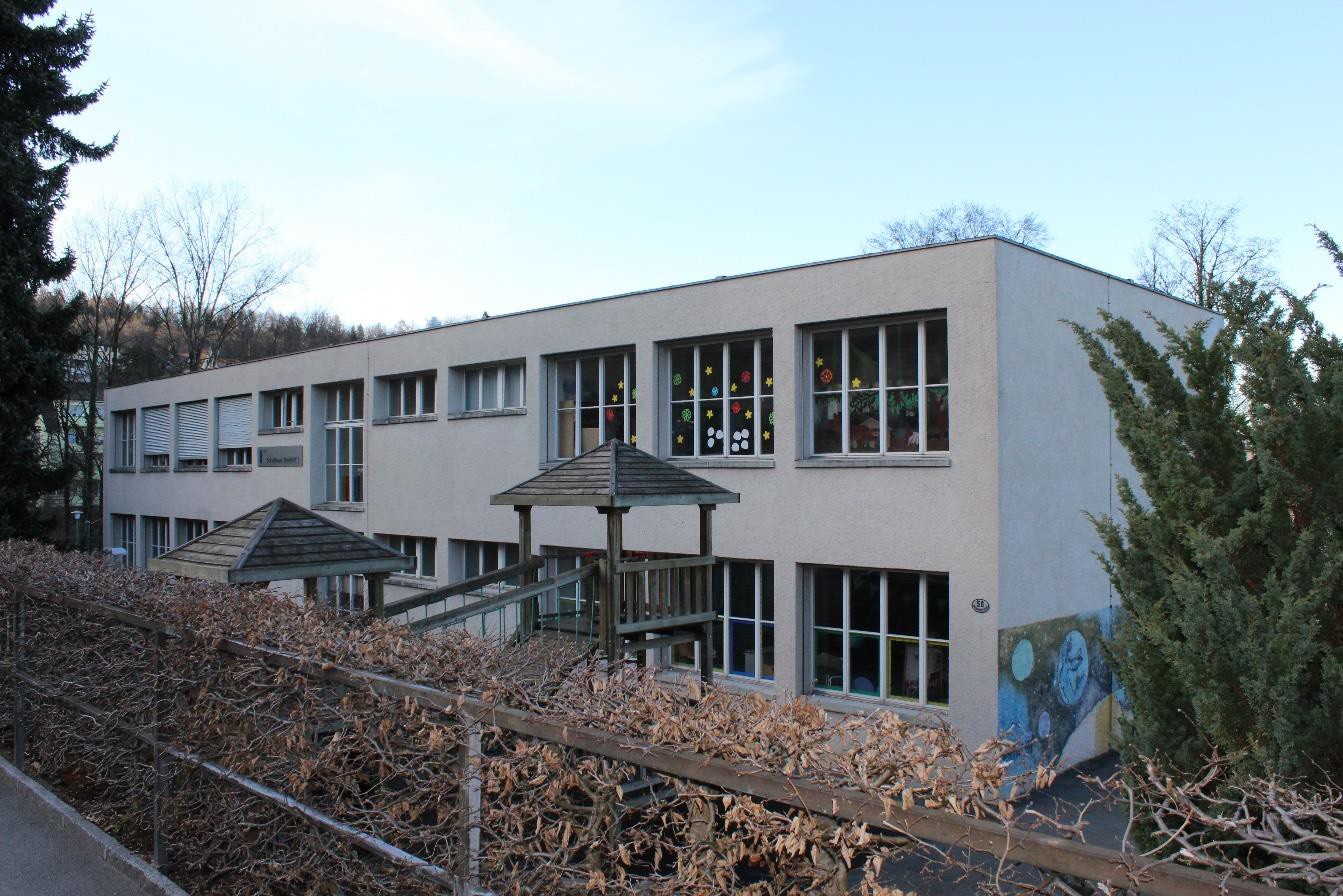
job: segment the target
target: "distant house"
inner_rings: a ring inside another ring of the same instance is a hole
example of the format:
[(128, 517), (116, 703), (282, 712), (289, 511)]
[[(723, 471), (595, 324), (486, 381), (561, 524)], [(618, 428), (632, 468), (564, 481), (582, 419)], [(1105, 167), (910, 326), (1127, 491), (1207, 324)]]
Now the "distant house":
[[(1021, 245), (992, 238), (782, 268), (471, 321), (108, 390), (106, 511), (108, 539), (142, 562), (275, 496), (283, 496), (414, 557), (415, 569), (388, 582), (388, 600), (500, 567), (517, 559), (515, 515), (489, 496), (613, 437), (739, 491), (742, 501), (716, 511), (716, 663), (729, 685), (783, 697), (806, 693), (836, 714), (880, 709), (947, 716), (973, 742), (1007, 730), (1077, 760), (1105, 748), (1115, 698), (1099, 643), (1111, 625), (1112, 594), (1093, 552), (1100, 547), (1085, 514), (1111, 512), (1115, 475), (1129, 469), (1095, 379), (1062, 318), (1094, 323), (1101, 308), (1150, 326), (1146, 314), (1182, 328), (1209, 314), (1182, 301)], [(690, 554), (696, 552), (694, 508), (664, 508), (630, 515), (624, 537), (631, 550)], [(569, 564), (606, 543), (596, 513), (557, 507), (536, 519), (535, 544)], [(358, 602), (362, 585), (345, 576), (324, 585), (334, 601)], [(670, 669), (694, 664), (694, 645), (679, 645), (655, 657)]]

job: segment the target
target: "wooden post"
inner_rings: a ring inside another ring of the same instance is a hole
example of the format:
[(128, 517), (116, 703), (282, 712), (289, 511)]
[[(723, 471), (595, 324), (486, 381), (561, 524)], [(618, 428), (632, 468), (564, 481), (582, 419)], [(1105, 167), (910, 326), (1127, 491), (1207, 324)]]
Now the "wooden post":
[[(518, 532), (519, 562), (525, 563), (532, 558), (532, 507), (528, 505), (516, 505), (514, 508), (518, 515)], [(540, 603), (540, 596), (526, 600), (519, 609), (519, 638), (530, 636), (536, 630), (540, 617), (538, 610)], [(525, 587), (535, 581), (534, 573), (526, 572), (520, 577), (519, 586)]]
[(608, 658), (608, 668), (613, 669), (622, 660), (623, 648), (622, 639), (618, 636), (617, 627), (621, 621), (622, 587), (622, 575), (618, 570), (623, 551), (623, 517), (628, 508), (598, 508), (607, 517), (607, 558), (605, 592), (601, 609), (603, 625), (602, 632), (603, 648)]
[(25, 594), (21, 588), (14, 591), (14, 636), (12, 657), (13, 697), (12, 730), (14, 766), (23, 773), (26, 762), (26, 734), (24, 725), (22, 685), (21, 681), (22, 661), (26, 637)]
[[(702, 681), (707, 684), (713, 682), (713, 620), (703, 622), (700, 640), (700, 673)], [(701, 504), (699, 510), (699, 552), (701, 556), (713, 555), (712, 534), (712, 513), (715, 508), (714, 504)], [(711, 577), (713, 573), (713, 567), (702, 567), (698, 572), (698, 593), (693, 612), (707, 612), (712, 606), (712, 592)]]
[(318, 601), (318, 585), (316, 577), (304, 578), (304, 607), (313, 607), (317, 605)]
[(376, 573), (367, 575), (369, 607), (372, 611), (375, 618), (382, 618), (385, 605), (384, 586), (388, 573)]
[(163, 653), (165, 637), (162, 631), (156, 629), (149, 635), (152, 648), (151, 722), (152, 730), (152, 758), (154, 775), (152, 811), (153, 819), (152, 842), (152, 854), (155, 867), (161, 871), (166, 870), (168, 865), (167, 845), (162, 833), (162, 803), (167, 790), (164, 757), (161, 747), (161, 724), (160, 711), (164, 696), (161, 685), (165, 673)]
[(480, 766), (482, 749), (480, 723), (473, 714), (463, 711), (458, 715), (464, 725), (462, 735), (464, 740), (457, 745), (458, 805), (463, 814), (461, 833), (462, 842), (456, 872), (460, 881), (465, 885), (465, 892), (475, 892), (479, 886), (481, 825), (481, 789)]

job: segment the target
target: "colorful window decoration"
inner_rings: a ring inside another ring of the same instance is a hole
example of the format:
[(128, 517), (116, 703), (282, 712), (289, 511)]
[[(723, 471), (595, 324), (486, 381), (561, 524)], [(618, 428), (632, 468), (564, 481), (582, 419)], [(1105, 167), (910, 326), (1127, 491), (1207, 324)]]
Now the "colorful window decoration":
[(946, 706), (949, 699), (949, 578), (945, 575), (913, 572), (816, 567), (811, 570), (812, 656), (813, 688), (819, 692), (834, 692), (854, 696)]
[(926, 318), (855, 326), (812, 332), (809, 341), (811, 356), (811, 454), (823, 455), (927, 453), (949, 450), (949, 401), (946, 318)]
[(772, 338), (759, 337), (672, 347), (668, 352), (670, 367), (670, 454), (675, 457), (737, 457), (773, 454), (773, 416)]
[(637, 444), (635, 420), (635, 356), (633, 351), (616, 351), (555, 360), (552, 364), (553, 382), (551, 458), (556, 459), (570, 458), (615, 438), (633, 445)]
[[(773, 568), (771, 563), (723, 559), (712, 571), (713, 607), (717, 614), (712, 637), (713, 665), (716, 671), (736, 677), (771, 681), (774, 677), (774, 601)], [(674, 646), (672, 653), (672, 664), (697, 669), (698, 642)]]

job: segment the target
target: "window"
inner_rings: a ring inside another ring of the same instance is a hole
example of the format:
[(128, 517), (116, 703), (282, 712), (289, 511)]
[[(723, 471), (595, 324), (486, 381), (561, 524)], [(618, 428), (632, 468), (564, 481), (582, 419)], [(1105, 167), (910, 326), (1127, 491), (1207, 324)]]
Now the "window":
[(416, 375), (384, 378), (387, 391), (387, 414), (388, 418), (410, 417), (433, 414), (435, 409), (436, 373), (425, 373)]
[(637, 396), (634, 352), (625, 351), (563, 359), (552, 362), (553, 380), (551, 431), (551, 456), (556, 459), (569, 458), (592, 449), (613, 438), (637, 445), (634, 402)]
[(460, 570), (459, 581), (486, 574), (519, 563), (519, 550), (517, 544), (500, 543), (464, 540), (454, 540), (460, 551)]
[(374, 537), (385, 545), (415, 560), (415, 568), (405, 574), (422, 578), (432, 578), (436, 576), (436, 539), (429, 537), (406, 536), (387, 534), (379, 534)]
[[(568, 632), (579, 632), (595, 634), (596, 608), (593, 603), (596, 599), (597, 578), (593, 577), (562, 586), (543, 595), (540, 604), (541, 622), (544, 626)], [(548, 578), (572, 571), (597, 559), (601, 552), (564, 548), (548, 548), (543, 549), (546, 559), (544, 574)]]
[(156, 558), (167, 552), (171, 548), (169, 522), (168, 518), (146, 516), (142, 518), (144, 529), (144, 539), (146, 547), (146, 559)]
[(261, 422), (263, 430), (276, 430), (302, 427), (303, 423), (303, 391), (300, 387), (263, 393)]
[[(728, 661), (727, 673), (732, 676), (771, 681), (774, 677), (774, 615), (773, 568), (771, 563), (731, 560), (716, 564), (713, 571), (713, 606), (719, 617), (713, 627), (713, 665), (718, 672), (724, 671), (724, 656)], [(679, 644), (673, 650), (673, 664), (697, 667), (699, 644)]]
[(340, 614), (351, 614), (363, 612), (367, 607), (367, 587), (366, 578), (362, 575), (342, 575), (324, 577), (323, 592), (327, 605), (334, 607)]
[(111, 514), (112, 534), (112, 547), (125, 549), (124, 565), (133, 566), (137, 564), (136, 543), (136, 519), (134, 515), (118, 514)]
[(949, 402), (946, 318), (900, 319), (886, 324), (867, 324), (812, 332), (809, 337), (808, 371), (803, 374), (811, 382), (811, 453), (819, 455), (895, 455), (949, 450), (948, 409)]
[(763, 337), (680, 346), (669, 348), (670, 422), (670, 455), (676, 457), (732, 457), (773, 454), (773, 409), (772, 338)]
[(362, 380), (330, 386), (326, 390), (325, 451), (326, 473), (326, 500), (332, 502), (359, 503), (364, 501), (363, 474), (363, 387)]
[(204, 401), (177, 404), (176, 448), (177, 466), (179, 470), (204, 470), (208, 468), (208, 404)]
[(132, 410), (116, 412), (113, 415), (113, 450), (112, 467), (120, 469), (134, 469), (137, 463), (135, 430), (136, 424), (136, 412)]
[(251, 466), (252, 460), (252, 432), (254, 416), (252, 396), (250, 394), (219, 399), (217, 403), (217, 440), (219, 452), (217, 464), (223, 467)]
[(143, 469), (148, 470), (168, 470), (170, 462), (170, 426), (169, 409), (167, 405), (143, 409)]
[(176, 522), (176, 544), (181, 545), (200, 537), (208, 531), (207, 521), (202, 519), (178, 518)]
[(819, 691), (914, 702), (923, 705), (947, 705), (949, 693), (949, 579), (944, 575), (911, 572), (818, 567), (811, 569), (812, 651), (813, 685)]
[(457, 372), (461, 385), (460, 408), (466, 412), (523, 408), (525, 404), (524, 362), (513, 362), (504, 364), (462, 369)]

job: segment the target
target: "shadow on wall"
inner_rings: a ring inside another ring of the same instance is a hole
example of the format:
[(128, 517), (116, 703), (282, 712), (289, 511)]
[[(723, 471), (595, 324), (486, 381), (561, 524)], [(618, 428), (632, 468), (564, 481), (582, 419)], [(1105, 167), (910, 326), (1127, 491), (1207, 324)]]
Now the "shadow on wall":
[(1108, 609), (1046, 620), (999, 631), (999, 730), (1003, 735), (1021, 742), (1021, 751), (1013, 762), (1013, 772), (1023, 771), (1043, 761), (1060, 760), (1065, 767), (1106, 751), (1112, 743), (1116, 703), (1123, 699), (1102, 649), (1102, 642), (1111, 638), (1114, 609)]

